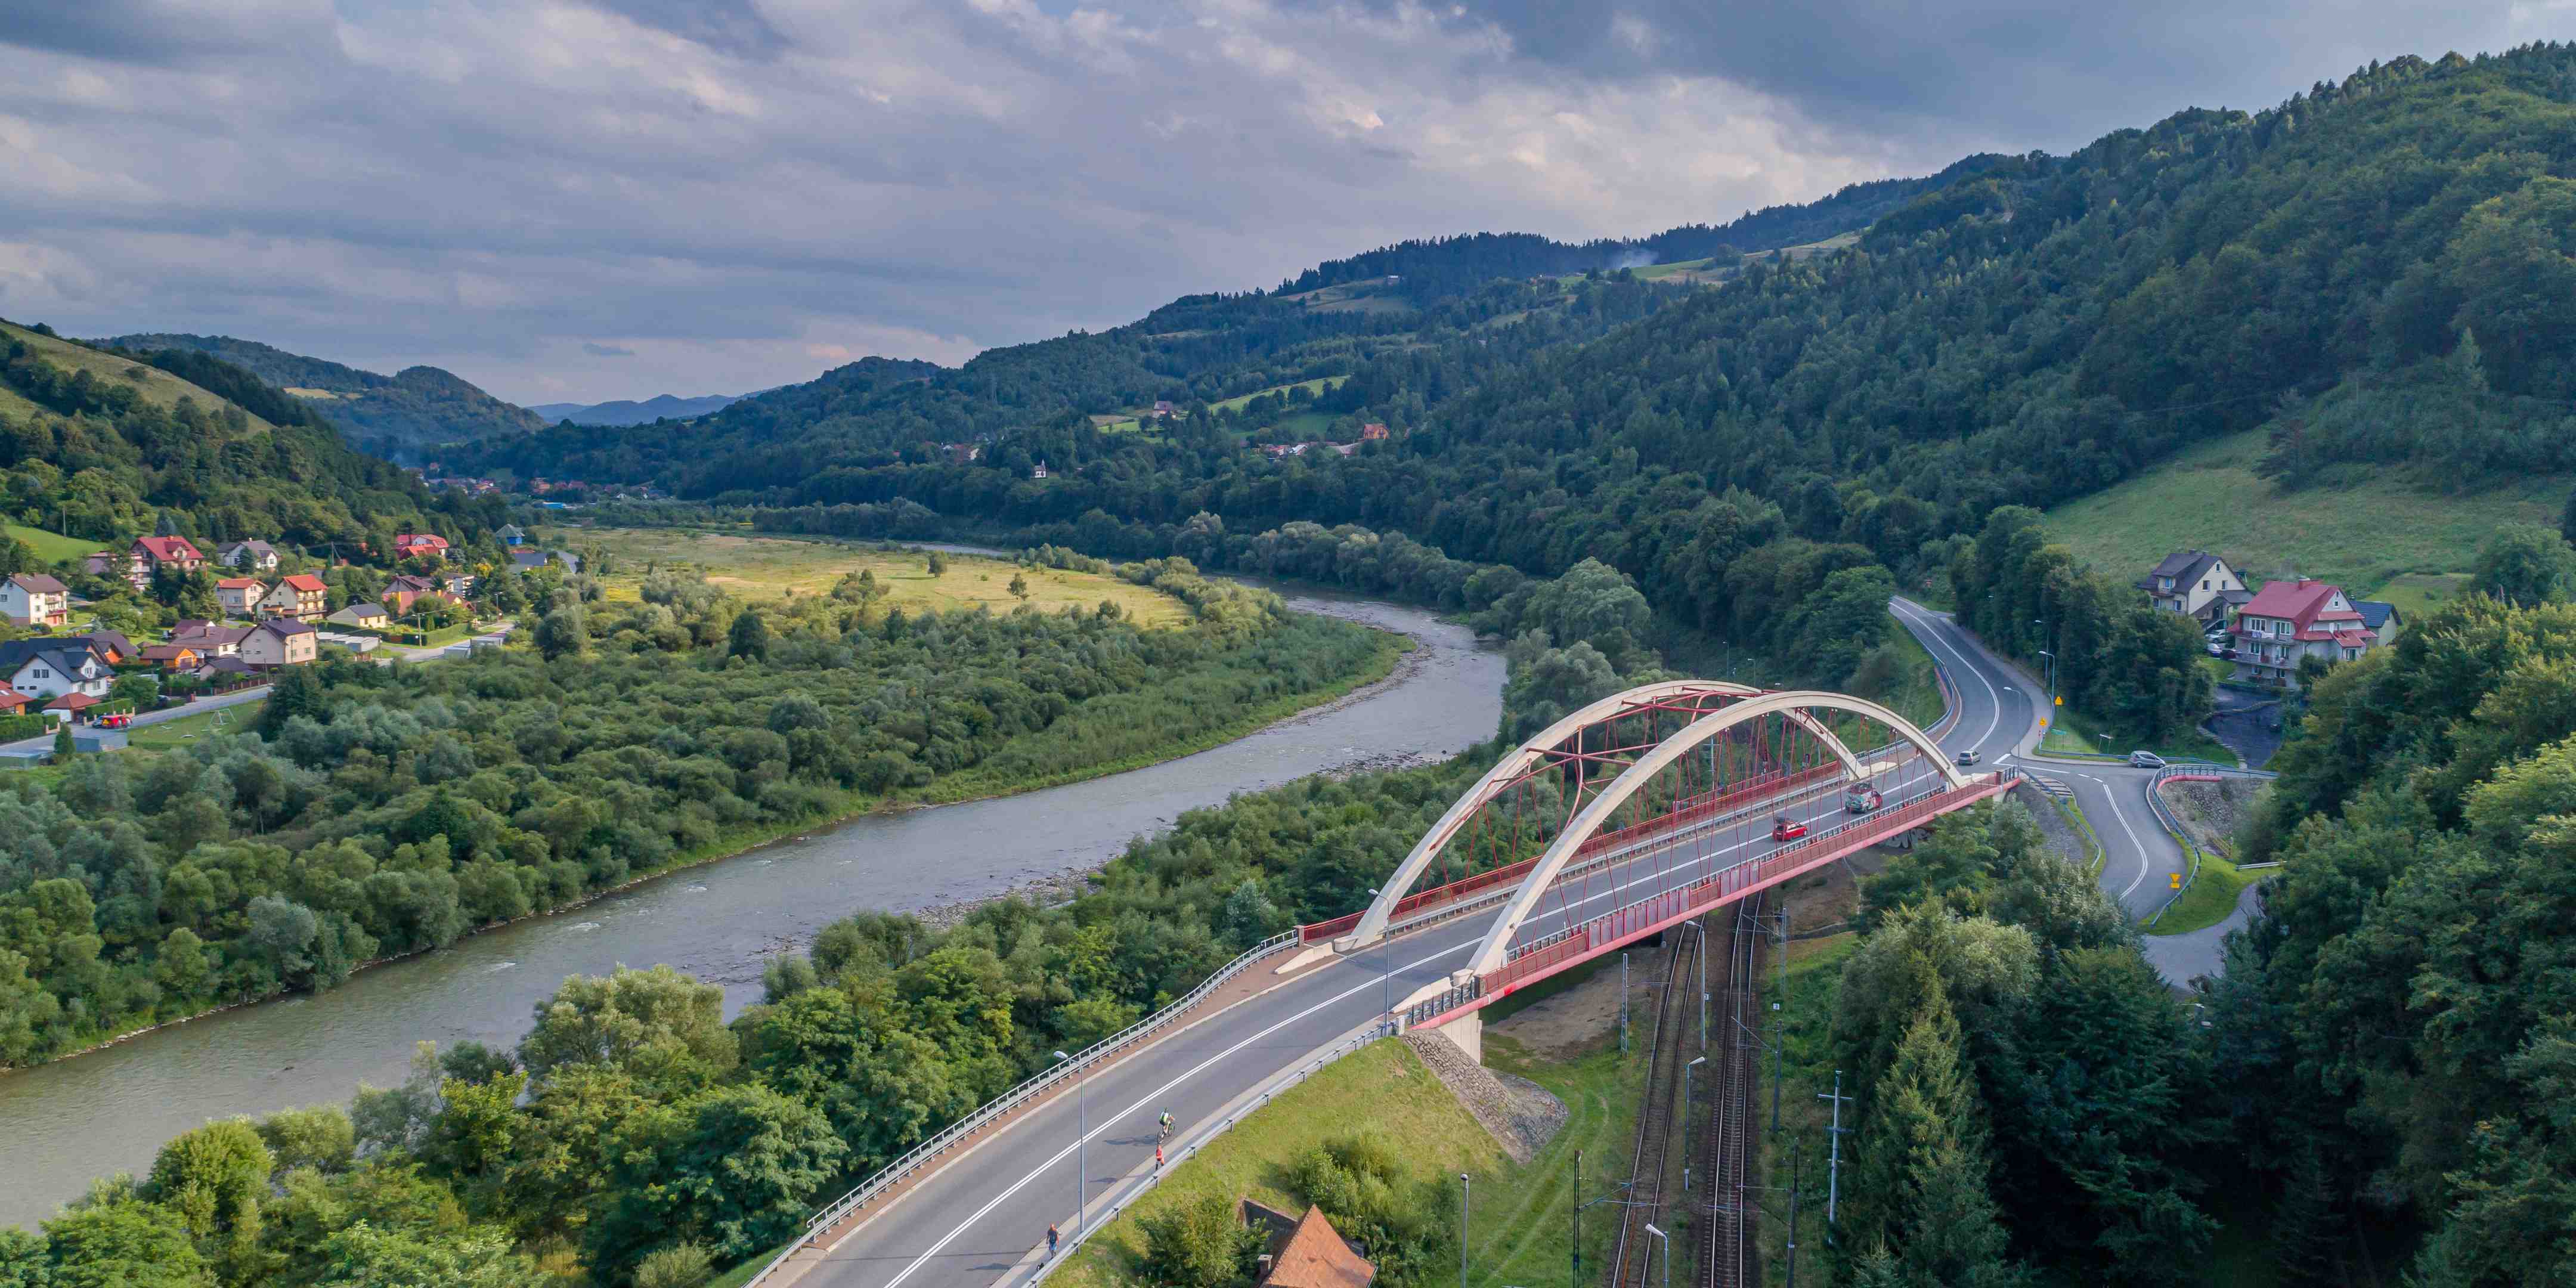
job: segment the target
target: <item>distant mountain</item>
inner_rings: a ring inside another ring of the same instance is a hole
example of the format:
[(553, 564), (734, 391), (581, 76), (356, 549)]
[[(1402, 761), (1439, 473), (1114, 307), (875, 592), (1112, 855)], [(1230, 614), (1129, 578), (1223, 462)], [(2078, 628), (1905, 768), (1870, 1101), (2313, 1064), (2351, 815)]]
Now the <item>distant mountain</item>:
[(663, 419), (690, 419), (720, 410), (747, 395), (711, 395), (686, 398), (663, 394), (644, 401), (618, 400), (595, 404), (555, 403), (533, 405), (527, 408), (549, 424), (567, 421), (583, 425), (618, 427), (646, 424)]
[(390, 454), (411, 453), (438, 444), (531, 433), (552, 423), (533, 412), (501, 400), (445, 370), (426, 366), (409, 367), (390, 377), (232, 337), (143, 332), (94, 342), (99, 345), (142, 353), (164, 350), (190, 351), (214, 356), (241, 368), (303, 401), (353, 442)]

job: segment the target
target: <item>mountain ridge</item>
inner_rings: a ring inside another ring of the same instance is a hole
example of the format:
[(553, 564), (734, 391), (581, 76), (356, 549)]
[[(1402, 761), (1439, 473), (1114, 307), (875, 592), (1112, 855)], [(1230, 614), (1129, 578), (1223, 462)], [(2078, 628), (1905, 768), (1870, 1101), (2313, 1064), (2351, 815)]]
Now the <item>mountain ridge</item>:
[(690, 419), (712, 413), (751, 395), (729, 395), (679, 396), (665, 393), (642, 400), (613, 400), (589, 404), (565, 402), (528, 405), (527, 409), (551, 425), (567, 422), (584, 425), (618, 427), (645, 424), (664, 419)]
[(549, 423), (534, 413), (495, 397), (450, 371), (416, 364), (389, 376), (231, 336), (145, 332), (92, 341), (97, 346), (139, 353), (171, 349), (204, 353), (234, 365), (305, 402), (355, 445), (377, 450), (380, 456), (410, 455), (440, 444), (535, 432)]

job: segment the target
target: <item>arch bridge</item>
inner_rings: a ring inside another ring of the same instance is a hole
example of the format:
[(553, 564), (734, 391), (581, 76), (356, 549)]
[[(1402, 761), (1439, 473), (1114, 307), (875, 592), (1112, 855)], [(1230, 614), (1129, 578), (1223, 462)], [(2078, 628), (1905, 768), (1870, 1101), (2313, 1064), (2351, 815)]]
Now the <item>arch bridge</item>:
[(1563, 970), (1882, 842), (1894, 841), (2009, 787), (2006, 774), (1963, 774), (1924, 731), (1879, 703), (1828, 691), (1768, 691), (1716, 680), (1673, 680), (1633, 688), (1569, 713), (1502, 758), (1425, 833), (1363, 912), (1303, 929), (1307, 942), (1346, 954), (1399, 933), (1499, 907), (1466, 967), (1397, 1006), (1412, 1026), (1444, 1024)]

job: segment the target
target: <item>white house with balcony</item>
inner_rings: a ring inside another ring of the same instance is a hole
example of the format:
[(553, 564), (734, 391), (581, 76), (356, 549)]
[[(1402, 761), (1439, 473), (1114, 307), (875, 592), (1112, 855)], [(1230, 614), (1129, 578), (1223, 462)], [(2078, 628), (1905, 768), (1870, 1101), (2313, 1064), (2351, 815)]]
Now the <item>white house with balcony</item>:
[(2235, 679), (2284, 686), (2297, 684), (2297, 670), (2302, 660), (2313, 656), (2328, 662), (2352, 661), (2377, 644), (2378, 636), (2365, 625), (2364, 617), (2335, 585), (2303, 578), (2268, 583), (2238, 614), (2232, 633), (2238, 652)]

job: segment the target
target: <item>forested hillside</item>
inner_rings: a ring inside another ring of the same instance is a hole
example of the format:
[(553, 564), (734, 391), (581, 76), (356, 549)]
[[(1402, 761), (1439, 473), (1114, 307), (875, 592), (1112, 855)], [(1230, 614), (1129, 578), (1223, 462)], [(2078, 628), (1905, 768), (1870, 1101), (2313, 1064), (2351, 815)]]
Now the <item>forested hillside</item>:
[(503, 401), (451, 373), (435, 367), (413, 366), (389, 376), (284, 351), (269, 345), (231, 337), (148, 332), (96, 341), (99, 346), (146, 354), (166, 350), (194, 351), (222, 359), (303, 401), (346, 435), (350, 442), (386, 456), (415, 453), (436, 444), (534, 432), (547, 422), (531, 411)]
[(0, 324), (0, 501), (15, 521), (114, 547), (162, 526), (213, 542), (250, 537), (308, 546), (376, 540), (387, 550), (393, 530), (445, 516), (448, 526), (480, 532), (501, 522), (497, 505), (429, 495), (398, 468), (354, 450), (306, 406), (238, 368), (195, 350), (109, 353), (15, 325)]

